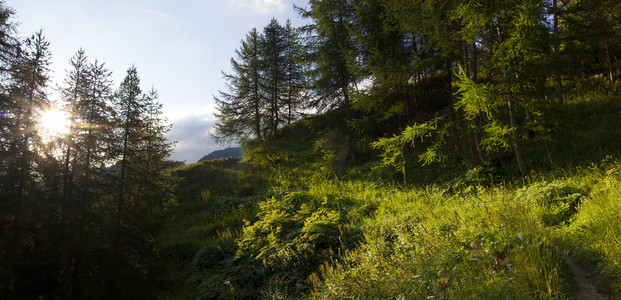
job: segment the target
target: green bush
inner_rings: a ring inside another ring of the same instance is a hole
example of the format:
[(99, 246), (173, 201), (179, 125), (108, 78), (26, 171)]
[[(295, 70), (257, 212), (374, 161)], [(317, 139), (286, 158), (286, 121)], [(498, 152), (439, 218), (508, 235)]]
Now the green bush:
[(260, 209), (258, 221), (244, 228), (243, 233), (239, 241), (239, 247), (236, 256), (239, 261), (250, 262), (264, 281), (255, 284), (269, 290), (279, 290), (287, 294), (298, 295), (308, 289), (310, 285), (307, 279), (310, 274), (319, 270), (320, 265), (335, 258), (336, 253), (344, 249), (345, 245), (355, 245), (361, 234), (348, 225), (342, 211), (334, 209), (335, 205), (330, 205), (327, 197), (318, 198), (307, 192), (299, 192), (286, 195), (280, 198), (271, 198), (259, 204)]
[(544, 224), (550, 226), (566, 224), (577, 211), (578, 206), (586, 193), (578, 188), (570, 186), (567, 182), (558, 180), (551, 182), (537, 182), (529, 185), (517, 191), (516, 196), (532, 206), (535, 210)]

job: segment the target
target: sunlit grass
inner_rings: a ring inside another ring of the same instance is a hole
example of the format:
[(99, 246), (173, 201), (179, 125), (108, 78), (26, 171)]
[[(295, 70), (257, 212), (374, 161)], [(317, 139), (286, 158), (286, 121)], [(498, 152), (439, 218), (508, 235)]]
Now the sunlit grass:
[[(437, 171), (421, 168), (412, 169), (412, 184), (407, 187), (395, 182), (391, 172), (375, 162), (362, 163), (346, 170), (339, 166), (336, 155), (340, 144), (331, 140), (291, 139), (284, 137), (253, 147), (239, 169), (218, 172), (216, 176), (202, 176), (203, 183), (192, 188), (181, 189), (181, 195), (192, 194), (210, 207), (202, 214), (201, 227), (188, 231), (188, 238), (202, 245), (191, 263), (200, 269), (192, 276), (196, 294), (207, 298), (215, 296), (240, 298), (260, 294), (269, 298), (345, 299), (571, 299), (575, 294), (575, 276), (569, 266), (569, 259), (594, 273), (606, 295), (618, 296), (621, 289), (621, 222), (621, 187), (621, 166), (610, 156), (602, 161), (597, 154), (589, 158), (590, 165), (557, 162), (562, 168), (536, 170), (526, 178), (518, 178), (489, 168), (454, 164), (437, 165)], [(185, 168), (187, 178), (205, 171), (197, 164)], [(298, 128), (289, 128), (296, 137), (309, 130), (300, 123)], [(220, 195), (218, 186), (227, 186), (233, 197)], [(254, 204), (241, 210), (236, 205), (245, 201)], [(241, 185), (248, 185), (250, 193), (242, 192)], [(224, 179), (236, 172), (240, 172), (225, 183)], [(435, 176), (446, 172), (450, 175)]]

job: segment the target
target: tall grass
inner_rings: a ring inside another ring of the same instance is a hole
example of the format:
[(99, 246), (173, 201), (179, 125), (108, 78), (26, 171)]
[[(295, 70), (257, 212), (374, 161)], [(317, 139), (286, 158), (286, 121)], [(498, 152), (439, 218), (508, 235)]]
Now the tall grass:
[[(621, 297), (621, 164), (617, 162), (612, 162), (594, 170), (589, 178), (592, 183), (590, 196), (581, 203), (577, 212), (570, 225), (559, 232), (559, 238), (565, 242), (575, 258), (589, 269), (596, 274), (600, 284), (616, 297)], [(591, 178), (597, 176), (597, 179)]]
[[(618, 153), (618, 141), (602, 134), (601, 129), (616, 134), (621, 123), (614, 118), (621, 110), (620, 103), (610, 103), (615, 95), (606, 95), (587, 104), (573, 97), (566, 105), (573, 106), (557, 143), (544, 150), (533, 148), (532, 163), (545, 162), (545, 167), (538, 168), (526, 178), (512, 177), (510, 167), (470, 166), (447, 161), (433, 166), (410, 166), (407, 188), (395, 182), (398, 174), (373, 160), (373, 153), (362, 153), (363, 161), (347, 169), (340, 168), (337, 158), (341, 137), (322, 122), (336, 115), (322, 116), (301, 121), (284, 128), (276, 140), (247, 142), (243, 162), (202, 163), (179, 168), (179, 210), (165, 236), (161, 253), (174, 257), (179, 264), (170, 274), (180, 291), (171, 295), (182, 298), (227, 299), (231, 298), (392, 299), (569, 299), (573, 297), (575, 280), (568, 262), (577, 263), (595, 274), (599, 284), (612, 298), (621, 296), (621, 164), (611, 157), (591, 165), (611, 153)], [(580, 126), (574, 119), (587, 118), (594, 126)]]
[(524, 298), (555, 299), (564, 298), (569, 291), (562, 277), (566, 272), (560, 249), (555, 243), (547, 238), (545, 225), (532, 213), (526, 200), (515, 198), (516, 190), (504, 187), (492, 189), (477, 187), (468, 192), (455, 195), (443, 194), (434, 189), (414, 190), (389, 189), (373, 200), (377, 206), (374, 215), (364, 220), (365, 241), (358, 248), (345, 254), (341, 261), (322, 265), (321, 273), (311, 276), (313, 287), (312, 298), (325, 299), (426, 299), (432, 297), (451, 299), (464, 298)]

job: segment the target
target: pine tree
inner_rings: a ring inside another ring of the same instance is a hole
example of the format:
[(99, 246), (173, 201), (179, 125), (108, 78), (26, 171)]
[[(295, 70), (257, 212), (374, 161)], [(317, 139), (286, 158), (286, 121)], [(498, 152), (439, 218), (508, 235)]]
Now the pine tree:
[(288, 19), (285, 25), (285, 33), (284, 37), (286, 46), (285, 51), (284, 73), (285, 75), (284, 80), (282, 84), (284, 92), (282, 107), (284, 115), (283, 117), (288, 124), (297, 119), (299, 110), (302, 109), (303, 104), (304, 92), (306, 88), (305, 80), (302, 68), (300, 64), (302, 50), (300, 43), (299, 30), (293, 27)]
[(99, 205), (99, 196), (104, 180), (102, 167), (105, 163), (107, 147), (110, 133), (109, 127), (110, 111), (109, 99), (111, 94), (111, 73), (100, 62), (88, 63), (83, 50), (79, 50), (70, 62), (73, 68), (67, 73), (66, 88), (62, 90), (71, 112), (71, 137), (67, 138), (68, 142), (66, 147), (73, 152), (67, 151), (67, 156), (71, 153), (72, 157), (71, 161), (65, 160), (65, 171), (71, 175), (65, 184), (73, 188), (70, 199), (66, 202), (68, 206), (68, 212), (61, 215), (67, 220), (60, 225), (67, 226), (69, 236), (65, 237), (67, 245), (63, 250), (64, 255), (62, 269), (59, 273), (59, 294), (69, 297), (80, 298), (83, 292), (84, 279), (95, 280), (92, 276), (92, 267), (98, 267), (94, 257), (94, 253), (89, 253), (88, 249), (98, 248), (97, 239), (88, 239), (87, 236), (95, 237), (99, 235), (97, 231), (92, 229), (102, 225), (94, 222), (92, 205)]
[(260, 45), (260, 69), (262, 76), (260, 76), (262, 94), (265, 98), (264, 101), (268, 115), (264, 129), (270, 135), (275, 136), (279, 126), (283, 121), (280, 116), (281, 104), (283, 101), (285, 92), (283, 86), (286, 79), (286, 56), (287, 44), (285, 28), (280, 25), (276, 19), (272, 19), (264, 29)]
[(394, 127), (403, 128), (413, 119), (417, 108), (415, 102), (414, 91), (409, 82), (412, 76), (413, 64), (412, 60), (415, 54), (412, 48), (412, 39), (401, 30), (399, 30), (398, 24), (390, 17), (388, 4), (382, 1), (374, 0), (356, 1), (354, 5), (357, 16), (355, 26), (349, 27), (359, 50), (349, 57), (349, 66), (356, 72), (356, 76), (366, 83), (363, 87), (358, 87), (353, 95), (354, 100), (353, 107), (365, 112), (365, 117), (353, 121), (353, 125), (360, 131), (370, 133), (377, 131), (378, 124), (390, 124)]
[[(343, 108), (345, 112), (345, 122), (352, 121), (351, 97), (349, 89), (359, 80), (348, 66), (348, 58), (358, 51), (348, 28), (354, 25), (355, 19), (352, 1), (346, 0), (309, 0), (310, 10), (304, 10), (298, 7), (298, 11), (302, 17), (310, 19), (316, 23), (306, 27), (306, 62), (310, 66), (308, 74), (312, 88), (309, 105), (318, 112), (336, 108)], [(340, 155), (341, 165), (354, 160), (354, 141), (348, 126), (345, 144)]]
[(245, 136), (252, 135), (259, 140), (264, 136), (262, 120), (264, 115), (265, 103), (261, 87), (261, 78), (262, 74), (260, 44), (261, 36), (254, 28), (247, 34), (246, 39), (242, 41), (240, 48), (235, 51), (237, 59), (231, 58), (232, 74), (223, 73), (227, 86), (228, 92), (220, 92), (220, 97), (214, 97), (218, 111), (215, 115), (218, 120), (214, 127), (214, 132), (210, 134), (219, 143), (223, 144), (235, 141), (240, 142)]
[(39, 113), (47, 104), (47, 90), (50, 54), (49, 49), (49, 43), (45, 39), (41, 30), (24, 41), (18, 56), (11, 68), (11, 78), (7, 109), (4, 113), (14, 121), (7, 129), (12, 137), (4, 142), (8, 145), (8, 155), (2, 163), (12, 167), (6, 170), (6, 184), (7, 190), (4, 198), (12, 214), (12, 221), (10, 225), (10, 238), (6, 271), (8, 283), (4, 286), (9, 290), (22, 290), (14, 285), (26, 283), (25, 278), (16, 278), (16, 271), (22, 267), (19, 262), (25, 259), (21, 257), (28, 250), (29, 244), (24, 242), (26, 236), (34, 234), (32, 214), (38, 206), (36, 197), (40, 186), (36, 185), (37, 169), (36, 162), (40, 161), (38, 140), (35, 134), (37, 129), (36, 124)]
[[(76, 217), (78, 203), (75, 179), (75, 170), (78, 164), (76, 157), (77, 153), (76, 144), (80, 143), (74, 139), (74, 132), (72, 132), (64, 138), (64, 151), (62, 195), (60, 206), (60, 235), (58, 244), (61, 252), (64, 255), (58, 280), (62, 290), (68, 291), (72, 290), (70, 286), (71, 282), (67, 277), (72, 273), (73, 263), (73, 254), (76, 248), (81, 246), (76, 241), (71, 231), (74, 227), (71, 221), (75, 221)], [(75, 55), (69, 61), (71, 67), (67, 72), (63, 87), (60, 88), (61, 96), (65, 103), (65, 109), (68, 113), (70, 121), (70, 130), (74, 131), (79, 118), (78, 105), (85, 100), (89, 91), (88, 72), (88, 66), (87, 57), (83, 49), (79, 49)]]
[(149, 268), (153, 262), (153, 247), (154, 222), (166, 210), (166, 204), (170, 199), (170, 180), (162, 173), (168, 165), (167, 161), (172, 145), (166, 141), (165, 135), (171, 127), (161, 116), (161, 105), (156, 101), (158, 93), (143, 94), (140, 85), (140, 81), (135, 67), (131, 67), (113, 98), (114, 124), (114, 134), (112, 143), (115, 150), (110, 152), (117, 168), (113, 185), (115, 192), (111, 199), (112, 239), (106, 283), (106, 297), (119, 297), (126, 298), (137, 292), (128, 288), (131, 282), (144, 282), (149, 280)]

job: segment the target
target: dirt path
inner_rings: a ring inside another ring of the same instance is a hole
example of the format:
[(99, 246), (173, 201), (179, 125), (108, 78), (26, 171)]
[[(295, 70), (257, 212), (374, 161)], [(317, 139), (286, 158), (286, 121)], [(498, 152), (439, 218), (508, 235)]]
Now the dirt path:
[(576, 300), (606, 300), (610, 298), (604, 293), (600, 292), (594, 282), (592, 275), (586, 270), (582, 267), (575, 263), (571, 258), (567, 257), (567, 262), (571, 269), (574, 276), (576, 293)]

